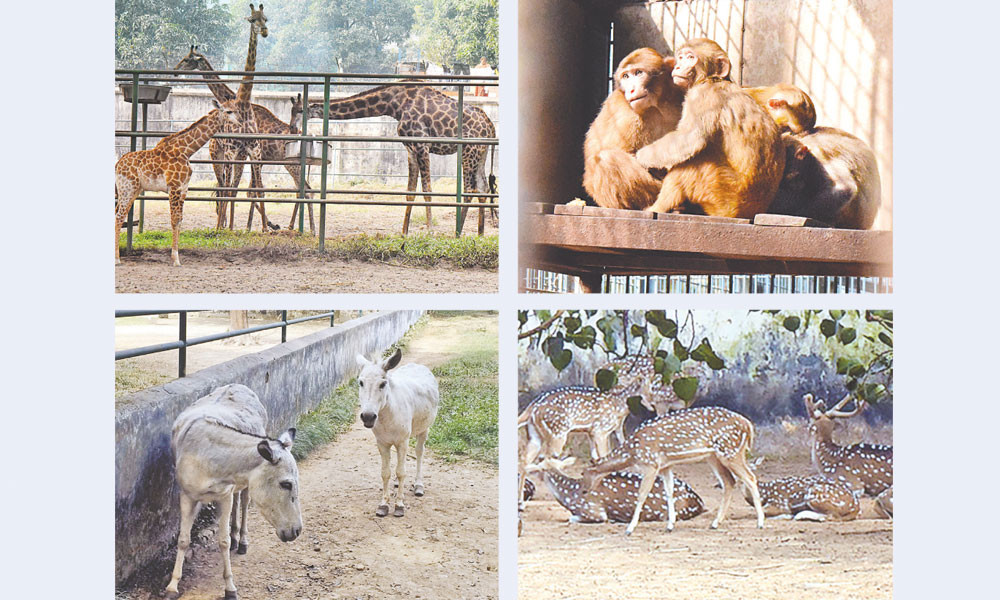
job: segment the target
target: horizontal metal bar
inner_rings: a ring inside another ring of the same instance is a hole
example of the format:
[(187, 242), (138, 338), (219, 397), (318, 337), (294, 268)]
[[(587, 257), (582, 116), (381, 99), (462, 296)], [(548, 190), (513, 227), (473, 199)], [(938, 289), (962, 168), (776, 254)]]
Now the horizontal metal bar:
[(452, 79), (459, 81), (475, 80), (480, 79), (498, 81), (498, 75), (484, 75), (480, 76), (447, 74), (387, 74), (365, 73), (340, 73), (284, 71), (206, 71), (163, 69), (158, 70), (142, 69), (116, 69), (114, 73), (118, 76), (139, 74), (140, 75), (219, 75), (223, 74), (237, 76), (254, 75), (256, 84), (256, 77), (278, 76), (311, 78), (310, 83), (314, 83), (316, 79), (322, 80), (327, 77), (334, 79), (342, 78), (375, 79), (388, 79), (392, 80), (413, 79), (447, 80)]
[(184, 341), (176, 340), (178, 341), (169, 342), (132, 349), (117, 351), (115, 353), (115, 361), (119, 360), (177, 349), (185, 346)]
[[(468, 208), (498, 208), (498, 203), (489, 203), (471, 202), (461, 203), (429, 202), (417, 200), (413, 202), (403, 200), (397, 201), (366, 201), (300, 198), (282, 199), (246, 198), (189, 197), (184, 202), (196, 201), (205, 202), (235, 201), (240, 202), (259, 202), (283, 204), (296, 204), (305, 202), (313, 204), (371, 206), (404, 206), (453, 208), (457, 207)], [(163, 196), (139, 196), (144, 199), (151, 201), (166, 201), (170, 198)], [(473, 198), (480, 197), (478, 193), (470, 193), (467, 197)], [(385, 193), (385, 195), (409, 195), (405, 193)], [(348, 192), (327, 190), (327, 193), (350, 193)], [(497, 195), (481, 194), (485, 197), (495, 197)], [(439, 195), (451, 196), (454, 194), (440, 194)], [(415, 196), (424, 195), (415, 192)]]
[[(263, 134), (232, 133), (219, 133), (212, 137), (223, 139), (271, 140), (286, 141), (331, 141), (360, 142), (364, 141), (430, 144), (494, 145), (498, 145), (498, 138), (457, 138), (435, 137), (399, 136), (366, 136), (332, 135), (327, 136), (317, 135)], [(147, 132), (124, 130), (115, 130), (115, 137), (125, 137), (142, 138), (165, 137), (179, 132)]]
[[(404, 196), (411, 195), (438, 197), (455, 197), (455, 192), (427, 192), (415, 191), (411, 192), (403, 190), (397, 191), (350, 189), (331, 190), (327, 189), (326, 193), (342, 194)], [(213, 192), (218, 191), (276, 193), (299, 193), (299, 188), (268, 188), (246, 187), (189, 187), (187, 191), (202, 191)], [(495, 198), (498, 194), (483, 192), (468, 192), (472, 195)], [(217, 196), (206, 197), (202, 196), (190, 196), (186, 199), (191, 200), (198, 198), (207, 198), (218, 200)], [(145, 198), (166, 198), (159, 196), (139, 196)], [(311, 193), (318, 193), (322, 190), (313, 188)], [(253, 201), (260, 201), (256, 197)], [(273, 199), (277, 201), (282, 199)]]
[[(177, 310), (115, 310), (115, 318), (142, 316), (147, 316), (163, 314), (176, 314), (182, 312)], [(195, 311), (186, 311), (189, 312), (197, 312)]]
[[(461, 86), (468, 87), (494, 87), (499, 86), (497, 82), (485, 79), (465, 79), (442, 82), (424, 81), (343, 81), (331, 82), (331, 86), (356, 86), (389, 85), (405, 87), (441, 87), (448, 88)], [(162, 77), (145, 77), (140, 80), (140, 84), (159, 83), (169, 83), (172, 87), (197, 86), (205, 84), (237, 84), (242, 81), (242, 77), (221, 77), (217, 79), (186, 77), (182, 79), (160, 76)], [(321, 84), (322, 80), (271, 79), (254, 77), (254, 87), (265, 85), (279, 85), (296, 86)], [(131, 78), (120, 77), (115, 80), (119, 85), (131, 85)], [(333, 100), (341, 99), (335, 96)]]

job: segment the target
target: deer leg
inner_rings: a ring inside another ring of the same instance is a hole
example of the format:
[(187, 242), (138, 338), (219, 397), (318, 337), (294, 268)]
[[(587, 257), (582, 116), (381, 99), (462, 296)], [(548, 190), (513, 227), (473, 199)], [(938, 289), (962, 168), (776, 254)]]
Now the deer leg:
[(397, 487), (395, 495), (395, 502), (393, 515), (397, 517), (403, 517), (405, 509), (403, 498), (403, 494), (405, 478), (405, 459), (407, 447), (407, 442), (405, 441), (395, 445), (396, 450), (397, 460), (396, 471)]
[(609, 440), (610, 432), (606, 431), (597, 431), (599, 432), (590, 431), (591, 445), (591, 456), (594, 461), (600, 458), (607, 455), (609, 451)]
[[(732, 491), (735, 487), (736, 482), (732, 471), (715, 456), (710, 456), (708, 462), (714, 473), (721, 484), (724, 491), (724, 497), (719, 509), (717, 516), (709, 527), (716, 529), (723, 518), (728, 509), (728, 505), (731, 500)], [(756, 485), (753, 490), (756, 492)]]
[(237, 554), (246, 554), (248, 547), (248, 531), (247, 516), (249, 501), (249, 489), (246, 488), (241, 491), (240, 498), (241, 519), (239, 533), (239, 539), (237, 549)]
[(378, 442), (378, 448), (382, 462), (381, 474), (383, 483), (382, 500), (381, 504), (377, 507), (376, 516), (384, 517), (389, 513), (389, 480), (391, 476), (390, 460), (391, 456), (391, 445)]
[(115, 226), (114, 244), (115, 258), (115, 264), (120, 266), (120, 232), (127, 218), (133, 204), (140, 191), (139, 187), (137, 183), (128, 182), (127, 186), (122, 183), (116, 186), (116, 190), (118, 197), (116, 205)]
[(179, 242), (179, 228), (182, 217), (183, 204), (186, 193), (186, 184), (184, 187), (172, 188), (168, 191), (172, 233), (172, 247), (171, 254), (173, 265), (179, 268), (180, 264), (178, 246)]
[(633, 532), (640, 518), (643, 506), (648, 495), (654, 486), (658, 470), (654, 465), (641, 465), (641, 469), (636, 470), (642, 478), (638, 493), (637, 502), (633, 516), (624, 534), (628, 537)]
[(764, 522), (764, 514), (761, 503), (756, 476), (745, 462), (745, 454), (740, 452), (734, 460), (729, 461), (726, 465), (731, 471), (750, 491), (757, 516), (757, 528), (763, 528)]
[(519, 466), (518, 481), (518, 507), (523, 510), (523, 500), (526, 475), (524, 467), (535, 462), (541, 450), (541, 442), (538, 437), (537, 432), (529, 421), (527, 425), (528, 441), (525, 447), (523, 456)]
[[(237, 598), (237, 593), (233, 577), (229, 550), (231, 542), (230, 537), (226, 535), (220, 535), (218, 542), (223, 562), (223, 576), (225, 587), (225, 599), (233, 599)], [(219, 531), (224, 532), (229, 530), (234, 494), (226, 494), (219, 502), (219, 512), (220, 516)]]
[(674, 476), (672, 467), (666, 468), (665, 487), (665, 491), (666, 495), (668, 516), (667, 531), (672, 533), (676, 520), (676, 510), (674, 490)]
[[(408, 176), (407, 191), (410, 192), (406, 197), (408, 203), (414, 202), (414, 193), (416, 188), (419, 169), (417, 164), (416, 151), (416, 146), (408, 145), (406, 146), (408, 162)], [(405, 211), (402, 233), (404, 236), (408, 234), (412, 206), (408, 204)]]
[(190, 546), (191, 538), (191, 530), (196, 515), (197, 503), (181, 491), (180, 498), (180, 530), (177, 545), (177, 553), (171, 579), (165, 590), (169, 597), (175, 597), (178, 593), (178, 584), (181, 577), (185, 555)]
[(416, 436), (415, 452), (416, 460), (416, 469), (413, 487), (414, 495), (419, 496), (424, 496), (424, 487), (422, 477), (422, 458), (425, 442), (427, 438), (427, 433), (426, 431)]

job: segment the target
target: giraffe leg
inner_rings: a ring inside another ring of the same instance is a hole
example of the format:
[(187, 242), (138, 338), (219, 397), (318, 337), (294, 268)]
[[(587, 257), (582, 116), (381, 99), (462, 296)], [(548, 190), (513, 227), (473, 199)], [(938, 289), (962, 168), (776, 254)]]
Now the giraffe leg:
[[(216, 229), (223, 229), (227, 226), (226, 211), (226, 207), (227, 203), (225, 199), (229, 194), (219, 189), (214, 193), (218, 199), (215, 206), (217, 217)], [(213, 163), (212, 167), (216, 177), (217, 183), (217, 188), (228, 187), (229, 173), (231, 170), (227, 164), (217, 164)], [(214, 160), (226, 160), (225, 152), (220, 150), (213, 142), (218, 141), (213, 139), (210, 143), (210, 157)]]
[(180, 264), (178, 248), (179, 236), (179, 228), (182, 217), (183, 204), (186, 193), (186, 186), (184, 187), (173, 187), (168, 190), (172, 233), (172, 245), (171, 254), (173, 265), (179, 268)]
[[(232, 168), (229, 185), (233, 189), (229, 194), (232, 199), (229, 206), (230, 212), (229, 226), (231, 231), (235, 229), (235, 206), (237, 193), (236, 188), (238, 188), (241, 182), (245, 164), (241, 162), (231, 165)], [(247, 158), (246, 154), (241, 152), (234, 156), (233, 160), (243, 161)], [(250, 226), (248, 223), (248, 231)]]
[(116, 185), (116, 193), (118, 197), (116, 205), (115, 228), (114, 245), (115, 243), (115, 264), (120, 266), (120, 244), (119, 239), (121, 230), (136, 198), (141, 191), (137, 182), (120, 179)]
[[(430, 165), (430, 153), (426, 146), (418, 153), (417, 159), (421, 183), (423, 192), (427, 193), (431, 192)], [(429, 205), (426, 209), (426, 229), (430, 230), (432, 225), (431, 208)], [(425, 202), (430, 203), (433, 199), (429, 196), (425, 195)]]
[[(418, 170), (416, 154), (416, 147), (412, 145), (406, 145), (408, 164), (408, 178), (407, 191), (411, 193), (406, 195), (406, 199), (408, 203), (412, 203), (415, 199), (413, 193), (416, 189), (418, 174)], [(402, 232), (404, 236), (408, 234), (412, 206), (408, 205), (405, 210)]]
[[(263, 191), (254, 191), (252, 196), (259, 200), (256, 204), (262, 223), (262, 231), (266, 233), (269, 229), (269, 222), (266, 216), (263, 199), (264, 195)], [(261, 169), (261, 165), (255, 164), (251, 166), (251, 188), (263, 189)]]

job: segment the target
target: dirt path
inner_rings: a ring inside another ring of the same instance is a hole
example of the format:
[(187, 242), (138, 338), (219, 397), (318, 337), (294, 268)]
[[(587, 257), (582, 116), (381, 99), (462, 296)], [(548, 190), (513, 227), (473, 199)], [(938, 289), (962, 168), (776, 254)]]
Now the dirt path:
[[(630, 538), (624, 538), (625, 524), (567, 524), (569, 513), (556, 503), (543, 484), (539, 485), (537, 499), (527, 503), (519, 546), (519, 600), (562, 598), (617, 600), (680, 598), (745, 599), (749, 598), (830, 600), (892, 598), (892, 522), (876, 518), (871, 500), (863, 500), (862, 520), (844, 523), (820, 523), (768, 520), (763, 530), (756, 529), (753, 510), (740, 498), (735, 499), (729, 517), (716, 532), (708, 529), (722, 496), (709, 469), (701, 465), (685, 465), (677, 474), (692, 485), (703, 498), (709, 511), (691, 520), (678, 522), (674, 532), (666, 535), (664, 523), (640, 523)], [(764, 465), (757, 471), (765, 479), (809, 472), (807, 456)]]
[(122, 257), (122, 265), (115, 267), (115, 288), (117, 293), (448, 293), (452, 292), (493, 293), (497, 291), (498, 272), (479, 268), (434, 267), (430, 268), (357, 261), (336, 260), (306, 256), (298, 259), (274, 261), (260, 258), (255, 250), (190, 250), (181, 248), (182, 267), (172, 267), (169, 250), (145, 250), (138, 256)]

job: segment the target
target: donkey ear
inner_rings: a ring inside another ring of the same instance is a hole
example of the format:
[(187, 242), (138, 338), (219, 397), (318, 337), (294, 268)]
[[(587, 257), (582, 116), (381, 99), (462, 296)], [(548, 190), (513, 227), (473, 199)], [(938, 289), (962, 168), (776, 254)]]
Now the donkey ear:
[(261, 456), (271, 464), (276, 464), (277, 461), (273, 453), (268, 440), (261, 440), (257, 446), (258, 451)]
[(394, 354), (383, 363), (383, 369), (387, 371), (397, 366), (401, 359), (401, 350), (397, 348)]
[(290, 449), (292, 446), (295, 438), (296, 430), (295, 428), (290, 428), (277, 439), (285, 449)]
[(362, 367), (366, 366), (366, 365), (370, 364), (370, 362), (366, 357), (359, 353), (356, 357), (357, 364)]

